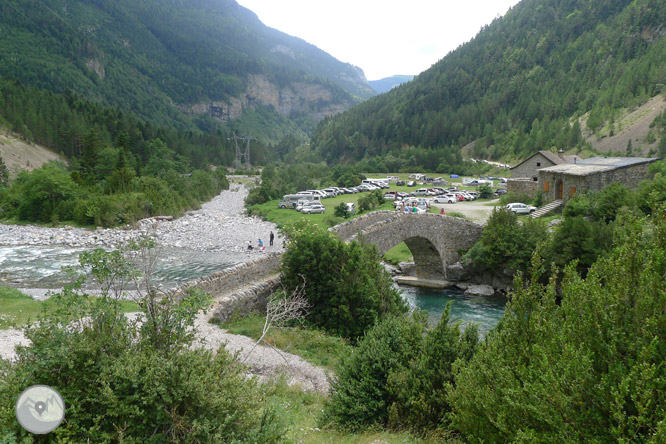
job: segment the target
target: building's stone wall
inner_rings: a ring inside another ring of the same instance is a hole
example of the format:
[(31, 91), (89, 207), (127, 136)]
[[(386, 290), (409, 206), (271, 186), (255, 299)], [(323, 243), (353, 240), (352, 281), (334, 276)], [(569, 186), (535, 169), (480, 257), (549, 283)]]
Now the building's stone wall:
[(540, 188), (539, 182), (526, 178), (521, 179), (507, 179), (507, 192), (512, 192), (518, 195), (525, 194), (533, 198), (536, 196), (537, 192)]
[(537, 153), (522, 163), (511, 169), (512, 178), (527, 178), (531, 179), (538, 178), (538, 170), (544, 168), (556, 165), (553, 162), (540, 153)]
[[(641, 181), (648, 178), (648, 173), (649, 163), (645, 163), (615, 169), (582, 176), (555, 172), (539, 171), (539, 189), (544, 190), (544, 200), (551, 201), (559, 198), (559, 184), (562, 183), (562, 200), (566, 201), (576, 194), (584, 193), (587, 191), (598, 191), (614, 182), (618, 182), (630, 188), (636, 188)], [(546, 183), (548, 183), (548, 191), (545, 191)]]

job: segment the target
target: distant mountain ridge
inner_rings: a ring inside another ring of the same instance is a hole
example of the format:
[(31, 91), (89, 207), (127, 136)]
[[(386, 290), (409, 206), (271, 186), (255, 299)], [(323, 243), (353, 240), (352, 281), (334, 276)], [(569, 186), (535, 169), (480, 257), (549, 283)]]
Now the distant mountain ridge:
[(378, 93), (384, 93), (389, 91), (395, 87), (410, 81), (416, 76), (412, 75), (394, 75), (394, 76), (372, 81), (368, 81), (369, 85)]
[(375, 94), (360, 68), (341, 62), (307, 42), (263, 25), (255, 14), (232, 0), (7, 0), (0, 3), (0, 75), (18, 79), (27, 84), (60, 93), (70, 90), (102, 103), (130, 110), (145, 119), (163, 125), (190, 126), (193, 118), (201, 127), (209, 119), (226, 122), (242, 118), (249, 111), (254, 112), (254, 118), (266, 118), (281, 125), (289, 123), (306, 131), (323, 118), (345, 110)]

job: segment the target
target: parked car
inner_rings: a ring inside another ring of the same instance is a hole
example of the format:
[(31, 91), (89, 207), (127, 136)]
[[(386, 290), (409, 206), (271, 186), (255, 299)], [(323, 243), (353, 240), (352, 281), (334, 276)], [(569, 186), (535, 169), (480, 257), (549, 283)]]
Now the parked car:
[(536, 210), (537, 208), (533, 206), (528, 205), (521, 203), (517, 203), (513, 204), (508, 204), (512, 206), (508, 209), (513, 212), (517, 214), (529, 214)]
[(416, 186), (416, 182), (414, 181), (408, 181), (407, 184), (408, 187), (412, 187)]
[(295, 206), (296, 211), (301, 212), (302, 212), (304, 208), (309, 207), (315, 205), (321, 205), (321, 201), (309, 201), (305, 200), (307, 201), (299, 201), (296, 207)]
[(320, 204), (316, 205), (314, 205), (308, 206), (303, 208), (301, 212), (304, 214), (321, 214), (325, 213), (326, 210), (324, 206)]
[(500, 196), (506, 194), (507, 192), (507, 190), (503, 188), (499, 188), (493, 193), (497, 196)]
[(399, 180), (396, 182), (396, 186), (403, 186), (405, 185), (405, 181), (403, 180)]
[(429, 195), (428, 193), (428, 189), (426, 188), (420, 188), (411, 193), (411, 196), (425, 196)]
[(393, 191), (392, 192), (388, 192), (383, 195), (384, 199), (387, 200), (398, 200), (397, 192)]
[(434, 198), (434, 202), (437, 203), (456, 203), (457, 199), (456, 196), (449, 194), (445, 195), (441, 195)]

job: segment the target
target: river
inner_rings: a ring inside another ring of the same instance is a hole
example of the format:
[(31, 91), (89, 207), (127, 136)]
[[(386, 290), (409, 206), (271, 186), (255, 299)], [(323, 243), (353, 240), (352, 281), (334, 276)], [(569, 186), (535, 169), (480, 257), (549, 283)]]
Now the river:
[[(78, 255), (86, 249), (53, 245), (51, 246), (24, 246), (0, 247), (0, 284), (9, 285), (18, 288), (39, 288), (56, 290), (71, 282), (71, 277), (64, 271), (63, 267), (78, 265)], [(438, 290), (421, 289), (399, 285), (399, 290), (410, 306), (427, 311), (431, 325), (437, 323), (447, 303), (452, 303), (450, 316), (452, 320), (460, 320), (464, 323), (474, 322), (479, 324), (480, 330), (483, 334), (496, 325), (503, 313), (505, 298), (471, 297), (456, 289)], [(232, 255), (228, 253), (195, 251), (185, 248), (161, 248), (160, 255), (155, 274), (155, 281), (166, 288), (171, 288), (191, 280), (208, 275), (241, 262), (243, 258), (238, 255)]]

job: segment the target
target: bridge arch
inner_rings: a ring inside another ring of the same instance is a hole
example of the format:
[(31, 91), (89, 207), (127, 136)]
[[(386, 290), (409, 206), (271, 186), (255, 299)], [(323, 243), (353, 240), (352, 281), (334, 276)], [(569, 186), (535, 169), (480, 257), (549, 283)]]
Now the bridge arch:
[(470, 248), (480, 236), (482, 231), (481, 225), (463, 219), (434, 214), (416, 214), (387, 211), (377, 211), (331, 228), (343, 239), (347, 241), (362, 239), (377, 246), (378, 252), (382, 255), (395, 246), (404, 241), (414, 257), (417, 277), (421, 279), (438, 280), (446, 280), (446, 267), (460, 259), (459, 250)]

